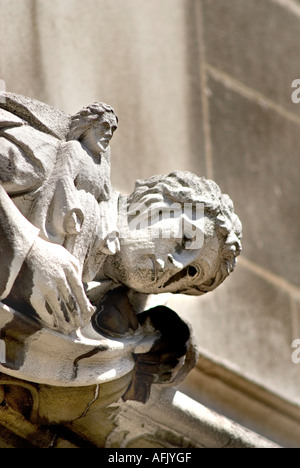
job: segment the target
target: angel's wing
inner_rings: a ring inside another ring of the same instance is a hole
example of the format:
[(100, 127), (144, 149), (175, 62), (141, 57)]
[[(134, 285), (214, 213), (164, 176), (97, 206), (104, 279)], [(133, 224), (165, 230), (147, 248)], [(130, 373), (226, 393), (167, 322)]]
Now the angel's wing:
[(71, 118), (71, 116), (49, 105), (33, 99), (20, 95), (2, 91), (0, 94), (0, 109), (3, 109), (9, 112), (15, 116), (26, 121), (31, 126), (43, 132), (51, 135), (61, 140), (65, 140), (69, 130)]

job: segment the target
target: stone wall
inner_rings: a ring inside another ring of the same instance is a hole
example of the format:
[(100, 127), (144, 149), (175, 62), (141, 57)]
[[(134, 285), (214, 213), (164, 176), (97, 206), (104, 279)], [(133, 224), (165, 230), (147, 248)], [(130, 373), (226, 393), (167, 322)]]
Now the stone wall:
[(213, 179), (232, 197), (244, 228), (243, 253), (235, 273), (216, 291), (200, 298), (172, 298), (172, 305), (192, 323), (201, 348), (225, 362), (239, 373), (299, 405), (300, 365), (292, 363), (292, 340), (300, 336), (300, 220), (300, 157), (300, 106), (291, 102), (292, 81), (300, 76), (300, 63), (298, 41), (300, 26), (300, 1), (290, 0), (84, 0), (0, 0), (0, 78), (6, 82), (7, 90), (39, 99), (71, 113), (96, 100), (106, 101), (114, 107), (120, 118), (120, 125), (112, 143), (112, 172), (114, 185), (126, 193), (132, 190), (135, 179), (179, 169), (188, 170)]
[[(230, 193), (243, 223), (243, 253), (236, 271), (216, 292), (199, 300), (199, 312), (192, 299), (192, 315), (200, 344), (221, 359), (225, 359), (241, 373), (299, 404), (300, 367), (292, 362), (292, 341), (300, 336), (299, 310), (300, 286), (299, 250), (300, 226), (298, 215), (300, 207), (299, 177), (300, 169), (300, 107), (291, 101), (293, 79), (299, 78), (299, 53), (297, 43), (300, 25), (300, 2), (261, 0), (202, 0), (203, 71), (206, 91), (203, 98), (207, 167), (207, 174), (218, 182), (224, 191)], [(200, 1), (196, 4), (200, 11)]]

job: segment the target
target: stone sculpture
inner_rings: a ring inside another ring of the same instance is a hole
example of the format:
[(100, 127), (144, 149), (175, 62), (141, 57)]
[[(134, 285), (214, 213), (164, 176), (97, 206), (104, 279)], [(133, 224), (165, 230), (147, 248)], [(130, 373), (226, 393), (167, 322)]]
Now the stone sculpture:
[(110, 141), (119, 122), (112, 107), (102, 103), (96, 103), (71, 116), (40, 102), (10, 93), (1, 93), (0, 108), (0, 319), (0, 342), (3, 350), (0, 367), (2, 381), (30, 382), (34, 388), (81, 388), (122, 381), (121, 390), (114, 396), (146, 402), (153, 384), (175, 384), (181, 381), (196, 363), (197, 351), (189, 325), (159, 300), (161, 293), (200, 295), (213, 290), (230, 274), (241, 251), (241, 224), (234, 212), (230, 197), (222, 194), (216, 183), (187, 172), (177, 172), (138, 181), (130, 197), (117, 193), (110, 184)]

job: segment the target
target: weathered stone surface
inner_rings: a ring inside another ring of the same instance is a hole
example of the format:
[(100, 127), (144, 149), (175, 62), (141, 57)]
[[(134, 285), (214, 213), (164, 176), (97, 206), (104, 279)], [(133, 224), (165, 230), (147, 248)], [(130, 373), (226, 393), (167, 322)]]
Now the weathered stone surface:
[(299, 179), (299, 155), (300, 135), (298, 125), (286, 119), (262, 104), (258, 104), (229, 89), (211, 77), (208, 84), (211, 91), (210, 106), (212, 139), (213, 143), (214, 176), (224, 191), (230, 191), (235, 202), (235, 207), (243, 222), (244, 230), (243, 255), (259, 265), (296, 285), (300, 285), (300, 255), (299, 248), (300, 228), (297, 216), (299, 209), (300, 192)]
[(269, 0), (230, 0), (226, 1), (218, 0), (203, 0), (204, 23), (204, 32), (207, 62), (238, 80), (242, 83), (265, 95), (287, 110), (299, 115), (300, 107), (294, 104), (291, 99), (292, 90), (291, 85), (294, 80), (299, 78), (299, 52), (297, 40), (300, 24), (300, 16), (293, 13), (290, 9)]

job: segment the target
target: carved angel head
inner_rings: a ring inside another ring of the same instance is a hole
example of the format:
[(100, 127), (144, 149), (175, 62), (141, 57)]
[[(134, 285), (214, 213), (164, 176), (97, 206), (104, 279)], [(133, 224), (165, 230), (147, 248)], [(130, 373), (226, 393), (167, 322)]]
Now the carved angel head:
[(96, 154), (106, 151), (114, 132), (117, 128), (118, 124), (118, 118), (112, 107), (104, 103), (96, 103), (84, 108), (73, 116), (71, 118), (70, 129), (66, 140), (78, 140), (88, 148), (91, 152)]

